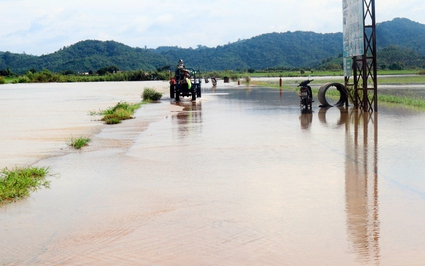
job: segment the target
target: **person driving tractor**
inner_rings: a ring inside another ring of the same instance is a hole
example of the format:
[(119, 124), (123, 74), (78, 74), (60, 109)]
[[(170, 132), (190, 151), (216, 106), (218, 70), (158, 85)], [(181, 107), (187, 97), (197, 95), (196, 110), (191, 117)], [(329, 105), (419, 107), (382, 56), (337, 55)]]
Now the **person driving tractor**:
[(182, 59), (180, 59), (176, 67), (175, 74), (176, 80), (183, 80), (186, 75), (187, 77), (187, 70), (185, 68), (184, 63)]
[(190, 75), (189, 71), (185, 68), (184, 63), (182, 59), (180, 59), (176, 67), (175, 74), (175, 81), (179, 84), (187, 84), (187, 89), (190, 89), (191, 87)]

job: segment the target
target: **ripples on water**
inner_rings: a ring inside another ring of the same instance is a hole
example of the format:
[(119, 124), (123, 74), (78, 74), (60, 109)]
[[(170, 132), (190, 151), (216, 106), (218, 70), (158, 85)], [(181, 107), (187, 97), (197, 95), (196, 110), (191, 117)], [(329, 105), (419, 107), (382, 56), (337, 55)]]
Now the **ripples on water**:
[[(49, 166), (61, 176), (52, 180), (52, 188), (39, 191), (28, 199), (0, 209), (2, 232), (0, 264), (92, 264), (191, 265), (383, 265), (417, 264), (425, 259), (424, 222), (425, 184), (422, 179), (425, 168), (423, 164), (425, 141), (418, 137), (425, 129), (423, 112), (401, 109), (380, 108), (379, 113), (369, 114), (358, 113), (349, 108), (314, 108), (313, 113), (300, 113), (296, 93), (262, 88), (252, 89), (242, 88), (216, 91), (207, 90), (197, 102), (184, 101), (177, 103), (167, 100), (142, 108), (137, 114), (137, 119), (116, 126), (113, 131), (101, 131), (86, 150), (38, 162)], [(140, 121), (150, 121), (146, 130)], [(126, 145), (115, 145), (117, 139)]]

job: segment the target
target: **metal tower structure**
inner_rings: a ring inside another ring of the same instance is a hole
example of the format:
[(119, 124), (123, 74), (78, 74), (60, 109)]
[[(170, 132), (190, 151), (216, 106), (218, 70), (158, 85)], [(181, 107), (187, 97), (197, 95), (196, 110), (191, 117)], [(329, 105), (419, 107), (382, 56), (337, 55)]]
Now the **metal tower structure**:
[(363, 55), (352, 56), (352, 67), (354, 80), (353, 84), (349, 84), (349, 77), (345, 77), (345, 86), (348, 88), (352, 86), (353, 91), (351, 94), (353, 103), (355, 108), (363, 110), (365, 112), (369, 112), (378, 111), (377, 98), (377, 81), (376, 36), (375, 5), (375, 0), (361, 0), (363, 3), (363, 18), (364, 22), (363, 26), (364, 46), (364, 51)]

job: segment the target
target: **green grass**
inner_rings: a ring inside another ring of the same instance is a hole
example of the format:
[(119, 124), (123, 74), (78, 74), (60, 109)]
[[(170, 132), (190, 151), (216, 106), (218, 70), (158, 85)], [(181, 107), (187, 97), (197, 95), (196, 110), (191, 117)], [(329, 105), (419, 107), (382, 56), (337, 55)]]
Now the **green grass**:
[(132, 103), (122, 102), (118, 102), (115, 106), (108, 108), (105, 110), (100, 110), (99, 112), (91, 111), (88, 113), (91, 115), (101, 115), (103, 116), (101, 120), (105, 122), (105, 124), (116, 124), (121, 123), (122, 120), (132, 119), (133, 117), (132, 116), (137, 109), (138, 109), (144, 104), (148, 103), (150, 101), (142, 101), (142, 102), (131, 104)]
[(32, 72), (28, 71), (27, 73), (19, 75), (15, 75), (5, 78), (5, 83), (35, 83), (58, 82), (97, 82), (120, 81), (135, 81), (158, 80), (167, 80), (169, 76), (169, 72), (165, 70), (160, 72), (156, 71), (147, 71), (140, 70), (120, 71), (114, 74), (108, 73), (101, 75), (94, 74), (90, 75), (69, 74), (57, 73), (53, 73), (46, 69), (38, 72)]
[(422, 75), (415, 75), (413, 76), (398, 76), (394, 77), (384, 76), (380, 76), (378, 79), (378, 84), (396, 85), (400, 85), (419, 84), (425, 84), (425, 77)]
[[(378, 102), (383, 103), (394, 104), (409, 107), (413, 107), (423, 109), (425, 109), (425, 99), (412, 95), (413, 96), (407, 95), (408, 96), (393, 95), (379, 94), (378, 90)], [(420, 80), (421, 78), (425, 80), (425, 77), (415, 76), (411, 76), (407, 77), (391, 77), (379, 78), (378, 83), (381, 84), (400, 84), (404, 85), (409, 84), (414, 84)], [(292, 81), (285, 81), (282, 83), (282, 87), (279, 87), (279, 82), (259, 81), (252, 81), (251, 84), (259, 86), (263, 86), (287, 90), (298, 91), (298, 82)], [(329, 90), (326, 94), (327, 97), (339, 98), (339, 92), (337, 91)], [(320, 83), (315, 85), (323, 85), (329, 82), (338, 82), (334, 80), (320, 80)], [(312, 90), (314, 94), (317, 94), (318, 90), (313, 88)], [(343, 84), (343, 81), (339, 82)], [(422, 83), (425, 83), (423, 80)], [(302, 79), (298, 80), (301, 81)]]
[(30, 195), (31, 192), (36, 190), (41, 187), (49, 187), (50, 182), (45, 180), (45, 178), (49, 171), (49, 167), (28, 167), (26, 168), (15, 168), (10, 170), (7, 168), (2, 169), (0, 173), (0, 203), (10, 202), (21, 199)]
[(343, 76), (345, 72), (341, 71), (304, 71), (306, 72), (302, 73), (299, 71), (294, 71), (274, 72), (262, 72), (258, 71), (260, 72), (249, 73), (248, 75), (252, 77), (299, 77), (318, 76)]
[(425, 109), (425, 99), (416, 97), (405, 96), (391, 95), (387, 95), (379, 94), (378, 92), (378, 102), (382, 102), (387, 103), (399, 105), (413, 107), (423, 109)]
[(81, 149), (83, 147), (88, 145), (88, 143), (92, 140), (89, 138), (80, 137), (76, 138), (72, 137), (68, 142), (68, 145), (76, 149)]
[(154, 89), (150, 88), (145, 88), (141, 96), (144, 101), (159, 101), (161, 99), (162, 95), (163, 94), (158, 92)]
[(157, 101), (161, 99), (162, 94), (153, 89), (149, 88), (145, 88), (141, 96), (143, 99), (143, 101), (136, 103), (118, 102), (115, 106), (108, 108), (105, 110), (100, 110), (99, 112), (91, 111), (88, 113), (91, 115), (103, 115), (102, 121), (103, 121), (107, 124), (116, 124), (121, 123), (122, 120), (132, 119), (132, 116), (138, 108), (139, 108), (143, 105), (153, 101)]

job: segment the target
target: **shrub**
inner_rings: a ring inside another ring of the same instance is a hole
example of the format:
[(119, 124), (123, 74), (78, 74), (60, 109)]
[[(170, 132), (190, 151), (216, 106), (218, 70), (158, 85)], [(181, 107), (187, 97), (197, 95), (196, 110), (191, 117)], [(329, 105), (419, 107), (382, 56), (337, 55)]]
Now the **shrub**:
[(144, 101), (157, 101), (161, 99), (162, 95), (162, 93), (160, 93), (153, 89), (149, 88), (145, 88), (143, 92), (142, 97)]
[(102, 118), (102, 122), (103, 121), (107, 124), (117, 124), (121, 123), (121, 120), (117, 115), (113, 114), (108, 114), (110, 115), (106, 115)]
[(131, 115), (133, 112), (132, 113), (131, 108), (123, 109), (125, 108), (119, 108), (115, 110), (114, 115), (120, 119), (123, 120), (130, 119), (132, 118)]
[(95, 115), (97, 114), (104, 115), (104, 116), (101, 120), (105, 122), (107, 124), (117, 124), (121, 122), (122, 120), (131, 119), (133, 118), (132, 115), (142, 104), (142, 102), (133, 104), (130, 104), (126, 102), (118, 102), (115, 106), (99, 112), (90, 112), (91, 115)]
[(233, 73), (230, 75), (230, 79), (235, 82), (239, 80), (239, 75), (237, 73)]
[(123, 120), (131, 119), (133, 117), (131, 116), (134, 112), (134, 110), (129, 106), (125, 108), (119, 108), (115, 109), (113, 113), (106, 114), (101, 120), (105, 122), (107, 124), (117, 124), (121, 122)]
[(46, 69), (45, 69), (40, 72), (34, 73), (33, 73), (29, 71), (26, 75), (30, 81), (31, 82), (38, 83), (55, 82), (59, 82), (60, 80), (60, 75), (56, 74), (53, 73)]
[(30, 83), (30, 79), (26, 76), (19, 76), (18, 79), (18, 83)]
[(0, 76), (0, 84), (5, 84), (5, 80), (4, 77)]

